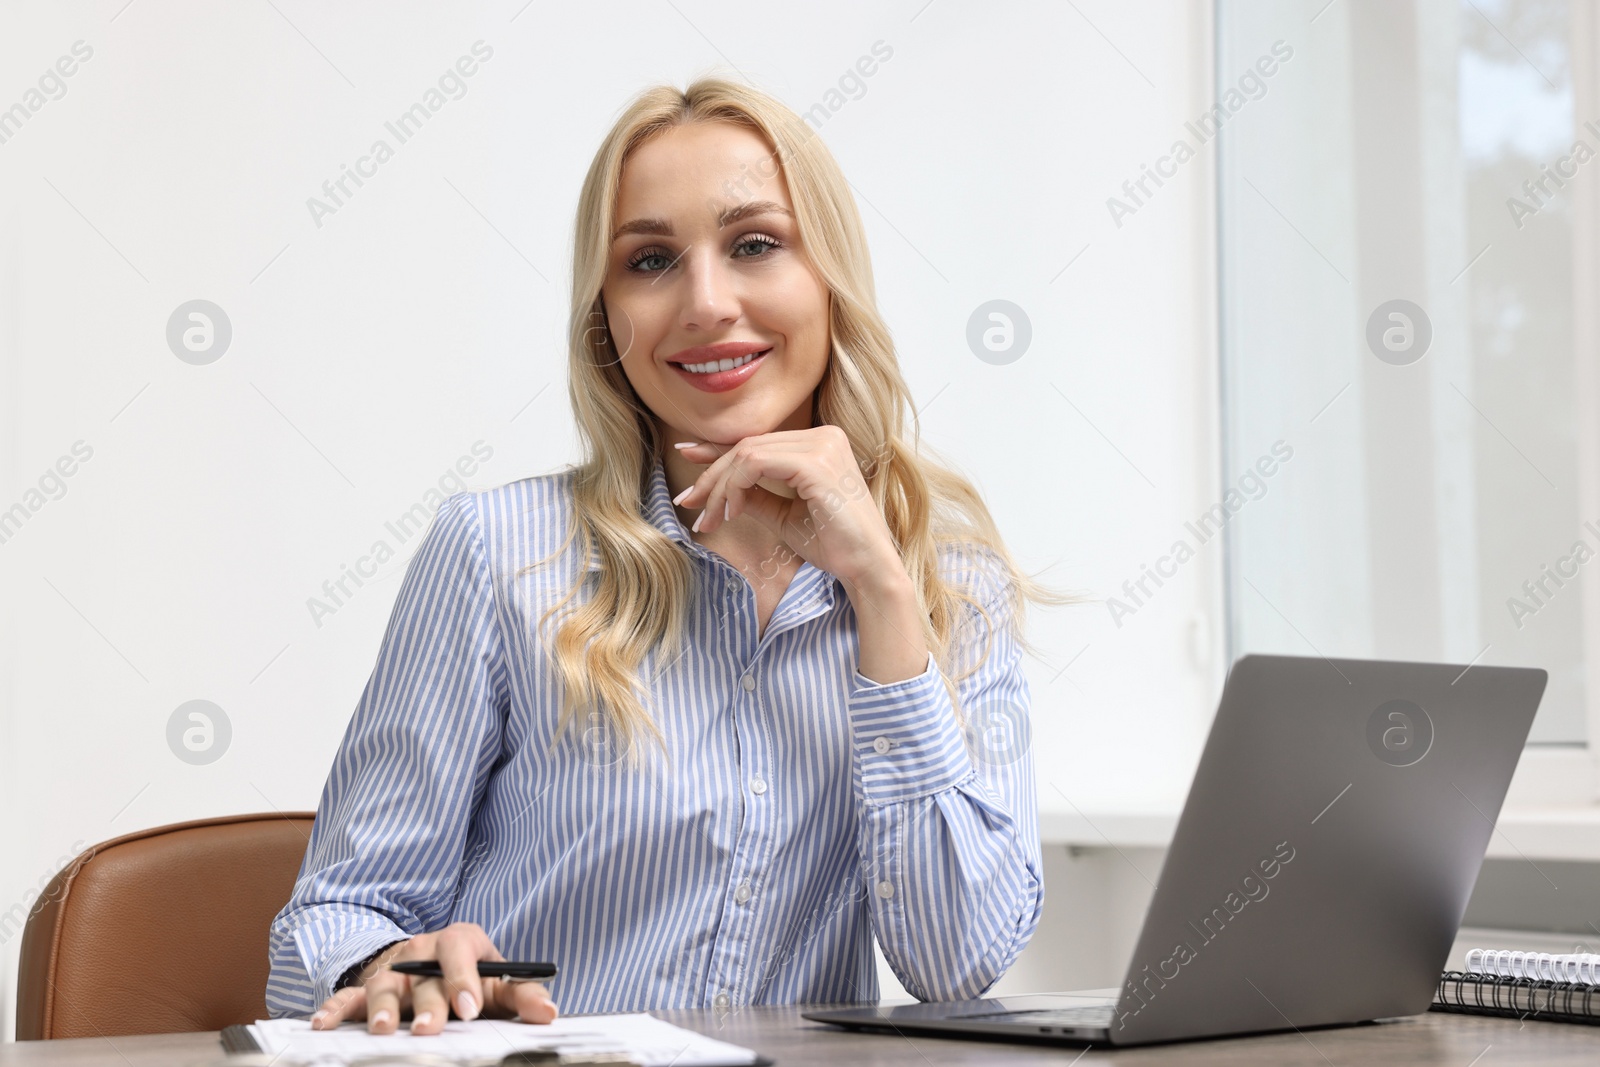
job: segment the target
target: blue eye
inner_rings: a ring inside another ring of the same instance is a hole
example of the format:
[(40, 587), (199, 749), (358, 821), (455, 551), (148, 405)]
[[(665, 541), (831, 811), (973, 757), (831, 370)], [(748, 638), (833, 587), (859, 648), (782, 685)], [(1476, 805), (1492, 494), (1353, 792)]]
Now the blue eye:
[[(764, 235), (758, 235), (752, 234), (742, 239), (735, 247), (738, 248), (753, 245), (761, 245), (774, 249), (781, 247), (778, 241)], [(747, 256), (743, 258), (760, 258), (766, 253), (761, 253), (754, 256)]]
[(627, 270), (642, 272), (649, 272), (649, 270), (640, 266), (644, 262), (653, 259), (668, 259), (667, 255), (659, 250), (647, 248), (637, 253), (627, 262)]

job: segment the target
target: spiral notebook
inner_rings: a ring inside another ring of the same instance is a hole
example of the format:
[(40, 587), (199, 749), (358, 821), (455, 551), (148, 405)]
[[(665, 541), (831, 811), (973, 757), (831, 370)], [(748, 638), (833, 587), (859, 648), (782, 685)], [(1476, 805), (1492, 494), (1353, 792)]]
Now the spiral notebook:
[(1441, 977), (1431, 1009), (1435, 1011), (1600, 1025), (1600, 953), (1555, 954), (1474, 949), (1466, 954), (1467, 971), (1446, 971)]

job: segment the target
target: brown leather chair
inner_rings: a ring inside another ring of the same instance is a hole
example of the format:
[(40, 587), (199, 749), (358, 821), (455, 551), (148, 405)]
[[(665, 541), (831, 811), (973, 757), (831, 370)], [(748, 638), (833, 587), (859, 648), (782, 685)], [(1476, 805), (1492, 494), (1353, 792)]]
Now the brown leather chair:
[(265, 991), (269, 970), (268, 937), (271, 920), (288, 900), (307, 847), (314, 812), (275, 812), (196, 820), (137, 831), (93, 846), (52, 878), (27, 920), (20, 953), (16, 1037), (21, 1040), (212, 1030), (266, 1018)]

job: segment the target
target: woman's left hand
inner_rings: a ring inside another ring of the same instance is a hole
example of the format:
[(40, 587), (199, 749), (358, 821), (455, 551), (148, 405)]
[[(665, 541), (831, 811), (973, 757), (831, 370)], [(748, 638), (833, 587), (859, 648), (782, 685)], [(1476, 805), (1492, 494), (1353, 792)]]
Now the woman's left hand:
[(890, 531), (869, 490), (844, 431), (829, 425), (799, 430), (775, 432), (748, 437), (731, 446), (698, 442), (678, 450), (691, 463), (708, 465), (695, 481), (674, 503), (703, 511), (695, 525), (700, 532), (714, 531), (723, 522), (747, 513), (773, 532), (802, 559), (854, 586), (905, 573)]

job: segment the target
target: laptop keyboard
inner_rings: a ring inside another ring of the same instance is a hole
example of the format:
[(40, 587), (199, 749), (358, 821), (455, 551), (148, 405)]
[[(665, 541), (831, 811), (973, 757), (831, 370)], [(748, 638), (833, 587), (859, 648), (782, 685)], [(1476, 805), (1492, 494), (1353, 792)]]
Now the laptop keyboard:
[(1051, 1025), (1065, 1027), (1108, 1027), (1115, 1019), (1115, 1008), (1109, 1004), (1059, 1009), (1041, 1009), (968, 1015), (959, 1017), (990, 1022), (1003, 1022), (1027, 1025)]

